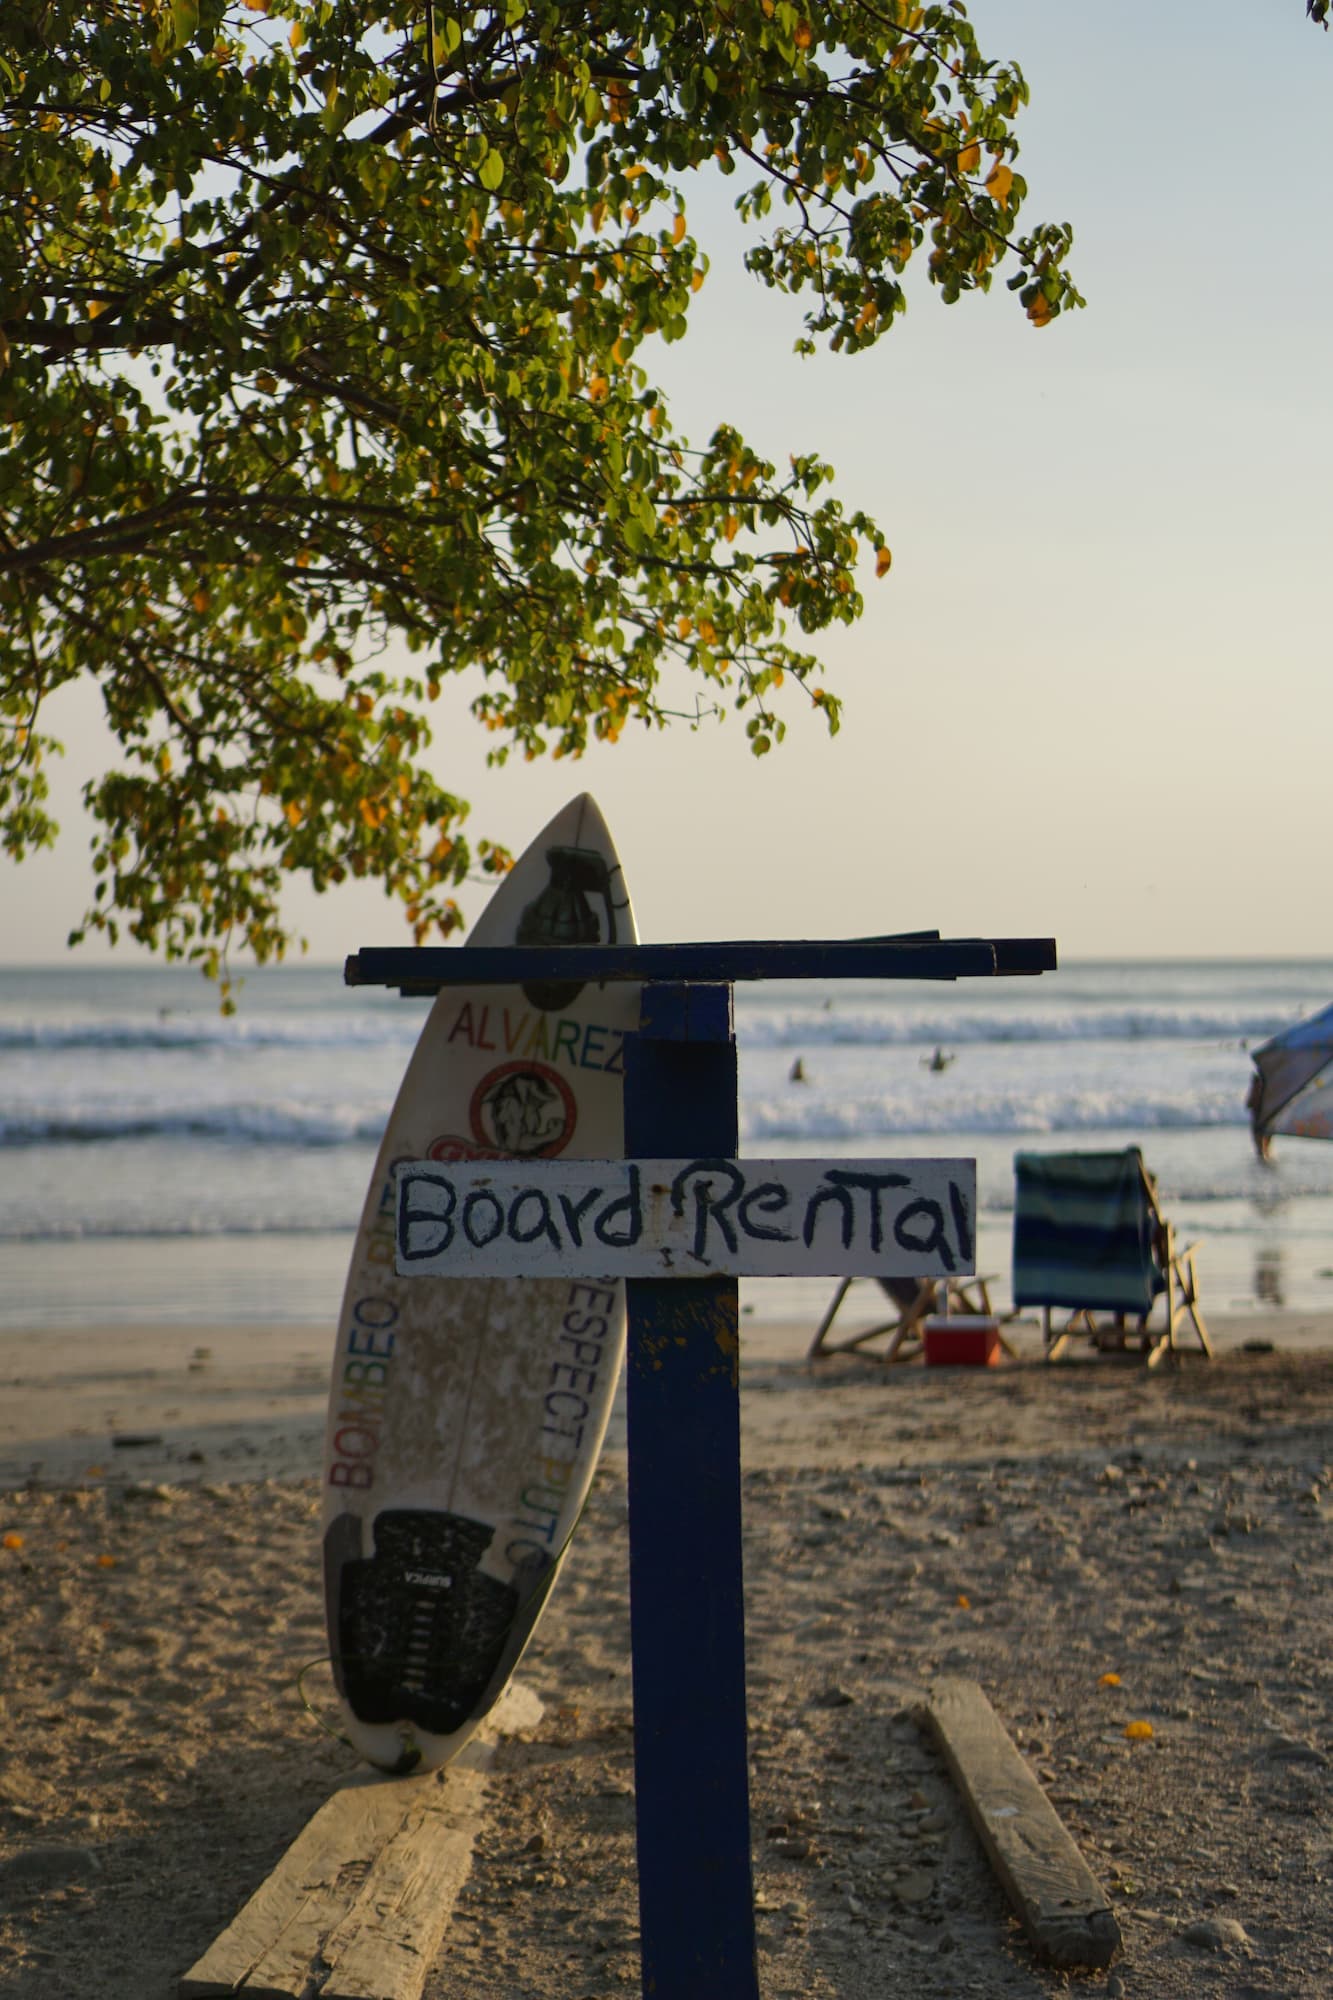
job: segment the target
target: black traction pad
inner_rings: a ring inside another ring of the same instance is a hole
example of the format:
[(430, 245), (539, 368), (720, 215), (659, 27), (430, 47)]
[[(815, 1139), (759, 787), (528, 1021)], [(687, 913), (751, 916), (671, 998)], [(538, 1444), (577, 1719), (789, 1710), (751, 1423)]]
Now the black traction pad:
[(380, 1512), (372, 1522), (374, 1554), (346, 1559), (350, 1531), (362, 1525), (350, 1516), (331, 1523), (324, 1542), (337, 1681), (354, 1715), (367, 1724), (408, 1721), (434, 1733), (448, 1736), (473, 1715), (492, 1681), (520, 1605), (519, 1590), (477, 1570), (494, 1534), (494, 1528), (460, 1515), (426, 1509), (393, 1509)]

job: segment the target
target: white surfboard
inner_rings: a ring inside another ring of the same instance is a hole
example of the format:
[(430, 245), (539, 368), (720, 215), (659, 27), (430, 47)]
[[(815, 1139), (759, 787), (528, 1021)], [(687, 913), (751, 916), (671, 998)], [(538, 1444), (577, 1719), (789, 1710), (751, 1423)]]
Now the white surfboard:
[[(324, 1459), (323, 1543), (329, 1647), (347, 1735), (372, 1763), (395, 1772), (441, 1765), (459, 1750), (498, 1698), (530, 1636), (590, 1487), (616, 1388), (625, 1342), (624, 1285), (577, 1279), (465, 1279), (395, 1275), (396, 1164), (422, 1160), (623, 1156), (622, 1039), (639, 1022), (637, 985), (564, 986), (443, 988), (432, 1006), (390, 1115), (351, 1259), (334, 1360)], [(635, 939), (631, 907), (608, 829), (591, 797), (580, 795), (548, 824), (498, 888), (468, 940), (479, 945), (623, 942)]]

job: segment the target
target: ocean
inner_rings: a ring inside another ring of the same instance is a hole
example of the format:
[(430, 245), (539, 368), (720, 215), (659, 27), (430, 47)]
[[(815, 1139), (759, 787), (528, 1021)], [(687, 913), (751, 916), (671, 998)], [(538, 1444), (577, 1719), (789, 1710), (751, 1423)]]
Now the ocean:
[[(237, 1016), (221, 1016), (215, 990), (190, 969), (72, 965), (0, 971), (0, 1332), (138, 1323), (213, 1325), (235, 1320), (334, 1324), (351, 1240), (383, 1124), (427, 1003), (342, 984), (340, 967), (265, 970), (247, 975)], [(926, 983), (757, 985), (736, 991), (743, 1150), (756, 1155), (974, 1157), (978, 1163), (979, 1269), (992, 1277), (993, 1298), (1008, 1303), (1014, 1152), (1140, 1145), (1181, 1239), (1198, 1241), (1202, 1302), (1211, 1313), (1333, 1310), (1333, 1145), (1279, 1138), (1269, 1167), (1254, 1158), (1244, 1106), (1252, 1047), (1333, 998), (1333, 962), (1079, 962), (1042, 977)], [(763, 1280), (742, 1288), (749, 1313), (789, 1327), (794, 1348), (818, 1319), (833, 1282)]]

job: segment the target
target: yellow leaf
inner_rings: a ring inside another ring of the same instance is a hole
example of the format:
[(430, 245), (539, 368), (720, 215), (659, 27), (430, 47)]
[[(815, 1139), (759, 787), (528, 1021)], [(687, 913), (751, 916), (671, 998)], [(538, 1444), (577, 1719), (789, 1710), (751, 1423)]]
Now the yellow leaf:
[(1046, 326), (1054, 316), (1052, 307), (1044, 295), (1039, 293), (1027, 309), (1027, 316), (1032, 323), (1038, 327)]
[(15, 1550), (22, 1548), (24, 1544), (24, 1536), (17, 1532), (9, 1532), (3, 1536), (3, 1545), (6, 1549)]
[(201, 615), (207, 611), (211, 600), (208, 592), (201, 587), (192, 594), (191, 601), (193, 608)]
[(1099, 1685), (1110, 1687), (1117, 1687), (1121, 1685), (1121, 1678), (1117, 1672), (1107, 1672), (1100, 1677)]
[(1012, 170), (1002, 161), (997, 161), (987, 178), (985, 184), (986, 190), (1001, 209), (1007, 206), (1014, 176)]
[(960, 172), (967, 173), (975, 172), (980, 165), (981, 153), (979, 144), (974, 140), (962, 149), (958, 156), (957, 164)]
[(971, 1609), (971, 1600), (965, 1593), (959, 1593), (956, 1600), (957, 1606), (962, 1609), (967, 1610)]
[(260, 371), (255, 378), (255, 386), (261, 393), (270, 394), (277, 388), (277, 379), (270, 371)]
[(117, 1558), (111, 1554), (101, 1554), (96, 1559), (96, 1565), (100, 1568), (109, 1568), (116, 1566)]
[(1151, 1739), (1154, 1733), (1152, 1724), (1145, 1720), (1134, 1720), (1126, 1725), (1124, 1732), (1125, 1737), (1131, 1740), (1140, 1741)]
[(813, 44), (814, 38), (811, 24), (806, 20), (802, 20), (798, 23), (794, 36), (794, 41), (797, 48), (803, 50), (809, 49)]
[(89, 300), (86, 307), (87, 315), (90, 319), (95, 319), (109, 309), (109, 302), (101, 300)]
[(675, 217), (672, 232), (672, 239), (674, 243), (679, 244), (686, 233), (686, 219), (683, 212), (678, 212)]
[(881, 578), (891, 569), (892, 559), (892, 554), (887, 546), (882, 546), (877, 549), (876, 560), (876, 576)]
[(294, 828), (300, 824), (303, 814), (300, 805), (294, 801), (289, 801), (284, 808), (285, 816), (289, 824)]
[(704, 280), (704, 272), (700, 269), (696, 269), (692, 272), (691, 281), (691, 287), (692, 291), (697, 293), (702, 287)]
[(724, 538), (729, 543), (735, 539), (739, 526), (738, 518), (734, 515), (728, 515), (725, 519), (723, 527)]

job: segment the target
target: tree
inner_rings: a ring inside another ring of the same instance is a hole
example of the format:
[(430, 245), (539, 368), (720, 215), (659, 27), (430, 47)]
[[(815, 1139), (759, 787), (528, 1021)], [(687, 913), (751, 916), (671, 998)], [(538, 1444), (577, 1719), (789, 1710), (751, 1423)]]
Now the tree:
[[(121, 755), (86, 794), (97, 825), (90, 927), (216, 966), (229, 944), (281, 955), (283, 877), (304, 870), (316, 888), (368, 873), (403, 901), (417, 938), (460, 921), (449, 891), (475, 862), (500, 871), (504, 850), (461, 837), (465, 806), (422, 769), (430, 705), (446, 675), (480, 668), (474, 711), (499, 756), (568, 753), (670, 715), (675, 661), (692, 670), (695, 714), (735, 704), (757, 754), (780, 739), (782, 684), (837, 725), (838, 706), (801, 639), (859, 615), (858, 564), (889, 565), (878, 528), (826, 491), (831, 469), (811, 455), (775, 468), (724, 423), (700, 450), (676, 436), (646, 367), (652, 339), (679, 340), (705, 269), (682, 199), (691, 172), (738, 173), (756, 277), (806, 302), (804, 348), (869, 349), (904, 310), (903, 272), (919, 252), (946, 301), (988, 287), (1001, 264), (1036, 327), (1081, 301), (1066, 273), (1067, 226), (1018, 227), (1024, 194), (1012, 124), (1027, 95), (1018, 69), (983, 58), (961, 5), (888, 0), (540, 0), (473, 7), (407, 0), (7, 0), (0, 26), (0, 712), (10, 737), (0, 776), (0, 828), (14, 858), (50, 840), (41, 710), (53, 690), (93, 675)], [(416, 656), (417, 672), (390, 670), (390, 638)]]

